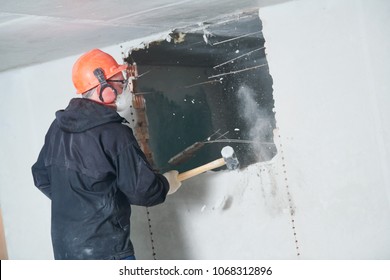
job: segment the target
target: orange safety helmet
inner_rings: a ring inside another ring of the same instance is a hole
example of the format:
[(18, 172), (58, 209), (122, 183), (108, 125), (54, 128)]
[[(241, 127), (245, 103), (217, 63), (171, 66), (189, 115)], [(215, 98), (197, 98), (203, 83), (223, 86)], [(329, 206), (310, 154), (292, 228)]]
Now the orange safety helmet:
[(98, 49), (94, 49), (82, 55), (75, 63), (72, 70), (72, 80), (78, 94), (82, 94), (95, 87), (99, 85), (99, 81), (94, 74), (94, 70), (98, 68), (102, 69), (104, 73), (105, 79), (108, 79), (127, 68), (127, 65), (119, 65), (114, 58), (110, 55)]

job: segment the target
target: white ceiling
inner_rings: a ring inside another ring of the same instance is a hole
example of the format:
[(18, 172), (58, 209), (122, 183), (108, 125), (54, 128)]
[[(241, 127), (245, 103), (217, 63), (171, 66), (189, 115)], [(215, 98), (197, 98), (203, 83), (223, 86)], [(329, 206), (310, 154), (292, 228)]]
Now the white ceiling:
[(183, 28), (217, 18), (222, 15), (232, 14), (267, 5), (276, 4), (284, 0), (147, 0), (141, 1), (119, 0), (0, 0), (0, 72), (81, 53), (95, 47), (99, 48), (166, 31), (177, 28)]

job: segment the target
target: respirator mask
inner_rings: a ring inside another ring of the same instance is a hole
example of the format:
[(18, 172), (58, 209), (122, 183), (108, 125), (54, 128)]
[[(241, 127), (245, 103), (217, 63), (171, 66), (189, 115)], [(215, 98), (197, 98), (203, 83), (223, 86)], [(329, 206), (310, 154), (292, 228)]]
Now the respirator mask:
[(115, 102), (116, 108), (117, 113), (121, 116), (125, 118), (127, 117), (125, 117), (129, 112), (130, 114), (130, 107), (132, 103), (131, 87), (129, 86), (130, 80), (125, 83), (121, 94), (118, 94), (118, 95)]

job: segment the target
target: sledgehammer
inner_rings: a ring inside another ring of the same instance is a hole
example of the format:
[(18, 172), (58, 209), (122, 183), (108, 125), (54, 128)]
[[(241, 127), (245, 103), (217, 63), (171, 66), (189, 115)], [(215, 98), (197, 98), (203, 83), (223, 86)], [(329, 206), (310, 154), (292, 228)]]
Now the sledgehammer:
[(233, 148), (229, 146), (225, 146), (221, 151), (222, 158), (213, 161), (193, 169), (183, 172), (178, 175), (178, 179), (179, 181), (183, 181), (207, 171), (220, 167), (226, 164), (226, 165), (229, 170), (233, 170), (238, 168), (239, 166), (239, 162), (234, 152)]

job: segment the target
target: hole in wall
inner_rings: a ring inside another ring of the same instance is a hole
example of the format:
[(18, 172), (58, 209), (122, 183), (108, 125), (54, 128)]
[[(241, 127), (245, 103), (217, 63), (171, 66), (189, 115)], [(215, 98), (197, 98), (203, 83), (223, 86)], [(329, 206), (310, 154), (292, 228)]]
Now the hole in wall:
[(172, 40), (152, 42), (145, 49), (132, 49), (125, 61), (130, 63), (137, 62), (139, 77), (138, 82), (138, 91), (145, 97), (150, 141), (155, 167), (161, 171), (176, 169), (182, 172), (221, 157), (220, 150), (228, 144), (233, 147), (242, 168), (257, 162), (270, 160), (277, 153), (273, 139), (273, 129), (275, 128), (274, 103), (272, 92), (272, 80), (266, 59), (262, 29), (262, 24), (256, 11), (229, 17), (183, 30), (176, 30), (170, 33)]

